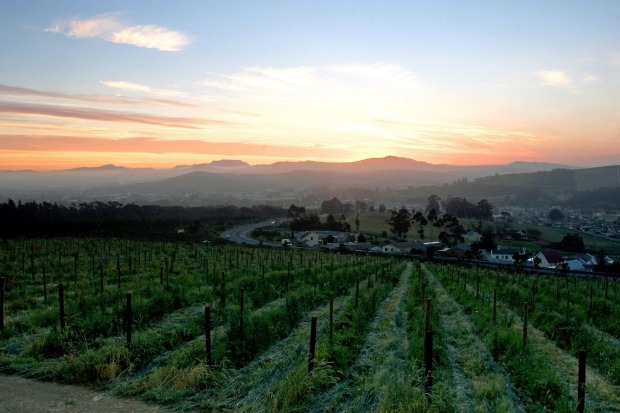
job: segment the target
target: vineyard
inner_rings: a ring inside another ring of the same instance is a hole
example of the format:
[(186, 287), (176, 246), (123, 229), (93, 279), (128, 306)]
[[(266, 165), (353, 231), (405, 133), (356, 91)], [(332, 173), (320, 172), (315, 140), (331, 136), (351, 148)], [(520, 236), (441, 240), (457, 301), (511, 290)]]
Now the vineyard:
[(3, 241), (0, 253), (0, 373), (104, 389), (121, 396), (136, 396), (177, 410), (255, 412), (533, 412), (620, 412), (620, 292), (616, 278), (585, 279), (525, 274), (514, 271), (458, 267), (375, 256), (342, 255), (310, 250), (265, 249), (234, 246), (76, 238), (72, 239)]

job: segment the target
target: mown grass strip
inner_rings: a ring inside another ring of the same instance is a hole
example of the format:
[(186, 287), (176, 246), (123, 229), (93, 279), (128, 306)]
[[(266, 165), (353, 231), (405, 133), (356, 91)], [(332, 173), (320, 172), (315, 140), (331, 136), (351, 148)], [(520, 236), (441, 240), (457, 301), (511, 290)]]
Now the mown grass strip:
[(436, 293), (436, 307), (441, 313), (440, 318), (447, 338), (448, 356), (453, 367), (456, 412), (487, 412), (491, 413), (512, 412), (520, 412), (524, 411), (515, 395), (507, 375), (494, 361), (492, 355), (486, 346), (475, 333), (474, 327), (460, 305), (455, 301), (438, 281), (423, 267), (428, 276), (429, 283)]

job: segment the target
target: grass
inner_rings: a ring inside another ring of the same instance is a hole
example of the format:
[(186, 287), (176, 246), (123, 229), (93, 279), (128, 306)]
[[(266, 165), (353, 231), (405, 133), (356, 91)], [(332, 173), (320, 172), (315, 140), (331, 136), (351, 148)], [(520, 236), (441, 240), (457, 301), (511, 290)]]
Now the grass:
[(448, 356), (455, 372), (456, 405), (460, 406), (460, 411), (483, 412), (516, 412), (523, 411), (523, 407), (518, 402), (507, 374), (494, 360), (488, 349), (476, 334), (474, 327), (462, 308), (433, 276), (427, 273), (430, 284), (436, 292), (435, 308), (441, 311), (441, 322), (448, 338)]
[[(523, 308), (523, 297), (515, 288), (520, 277), (514, 274), (494, 272), (481, 274), (481, 300), (476, 300), (474, 289), (471, 284), (464, 288), (465, 275), (472, 283), (476, 278), (474, 270), (431, 266), (454, 298), (461, 304), (474, 323), (477, 333), (492, 351), (495, 360), (511, 374), (512, 381), (527, 411), (542, 411), (551, 407), (557, 411), (569, 411), (574, 409), (576, 391), (577, 363), (573, 355), (561, 350), (540, 331), (531, 324), (535, 317), (531, 316), (528, 332), (528, 342), (526, 355), (522, 355), (521, 321), (517, 312)], [(587, 377), (588, 398), (586, 404), (594, 411), (613, 411), (612, 406), (618, 406), (620, 402), (618, 388), (602, 377), (596, 371), (588, 370)], [(498, 320), (496, 325), (492, 324), (489, 300), (491, 288), (497, 288), (500, 297), (506, 300), (498, 303)]]

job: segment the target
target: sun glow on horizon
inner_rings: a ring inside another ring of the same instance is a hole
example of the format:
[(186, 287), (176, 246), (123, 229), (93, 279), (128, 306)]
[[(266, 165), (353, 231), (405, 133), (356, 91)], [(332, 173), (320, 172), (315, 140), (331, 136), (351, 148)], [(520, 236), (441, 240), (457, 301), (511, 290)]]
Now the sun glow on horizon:
[[(505, 17), (514, 14), (529, 16), (528, 10), (507, 5), (490, 7), (485, 18), (457, 7), (399, 4), (381, 9), (366, 1), (348, 5), (320, 2), (299, 18), (306, 23), (321, 17), (322, 29), (287, 24), (292, 9), (276, 7), (268, 1), (264, 8), (251, 7), (230, 15), (232, 4), (188, 2), (166, 13), (138, 0), (122, 12), (106, 9), (106, 4), (85, 5), (67, 3), (63, 12), (45, 4), (37, 20), (23, 5), (13, 4), (0, 20), (3, 33), (14, 42), (3, 52), (8, 69), (0, 80), (0, 164), (3, 169), (48, 170), (114, 164), (121, 166), (161, 168), (235, 158), (253, 164), (293, 161), (351, 162), (363, 159), (397, 156), (433, 163), (461, 165), (504, 164), (516, 161), (535, 161), (577, 165), (605, 165), (620, 159), (620, 139), (616, 106), (620, 98), (619, 54), (615, 41), (620, 30), (608, 17), (620, 8), (610, 4), (606, 13), (578, 5), (562, 8), (564, 22), (589, 20), (578, 28), (581, 37), (540, 13), (545, 24), (533, 24), (526, 37), (512, 34), (523, 19)], [(59, 55), (80, 56), (82, 65), (71, 64), (71, 59), (46, 59), (50, 49)], [(561, 34), (574, 39), (568, 54), (553, 40)], [(229, 18), (220, 21), (195, 11), (205, 9)], [(368, 28), (379, 24), (383, 29), (368, 37)], [(504, 44), (515, 44), (509, 54)], [(391, 24), (378, 23), (377, 15)]]

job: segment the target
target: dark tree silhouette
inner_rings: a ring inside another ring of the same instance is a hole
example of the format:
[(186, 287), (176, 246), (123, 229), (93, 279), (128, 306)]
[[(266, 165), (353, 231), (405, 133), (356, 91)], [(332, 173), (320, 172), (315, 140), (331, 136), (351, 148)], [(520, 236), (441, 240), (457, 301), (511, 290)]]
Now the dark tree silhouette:
[(561, 221), (564, 219), (564, 215), (561, 210), (560, 210), (556, 208), (552, 208), (549, 212), (546, 218), (553, 222)]
[(390, 218), (386, 221), (391, 227), (390, 231), (398, 236), (399, 238), (406, 235), (412, 225), (410, 220), (411, 214), (406, 208), (402, 208), (397, 211), (393, 210)]

